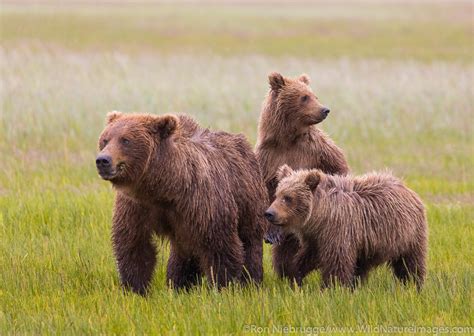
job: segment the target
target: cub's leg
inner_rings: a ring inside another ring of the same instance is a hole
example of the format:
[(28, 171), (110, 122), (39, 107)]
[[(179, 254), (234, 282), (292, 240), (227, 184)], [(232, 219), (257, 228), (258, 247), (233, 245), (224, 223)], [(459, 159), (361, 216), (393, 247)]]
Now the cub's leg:
[(408, 253), (401, 257), (391, 263), (394, 273), (399, 280), (406, 284), (411, 277), (415, 282), (418, 290), (421, 290), (422, 286), (423, 286), (426, 274), (426, 257), (424, 251), (418, 251), (414, 249)]
[(354, 277), (351, 286), (355, 289), (357, 286), (362, 284), (366, 282), (367, 280), (368, 275), (371, 269), (375, 267), (378, 263), (377, 261), (368, 259), (364, 257), (359, 257), (357, 260), (355, 268)]
[(351, 287), (354, 280), (356, 264), (356, 256), (349, 245), (341, 246), (330, 245), (324, 249), (325, 253), (320, 256), (323, 282), (323, 287), (329, 287), (335, 282), (339, 282), (342, 286)]
[(289, 275), (291, 279), (292, 277), (298, 286), (302, 286), (302, 280), (311, 272), (318, 268), (318, 254), (316, 246), (305, 246), (300, 249), (294, 259), (294, 265), (292, 266), (293, 270), (292, 270)]
[(289, 274), (293, 268), (293, 263), (294, 259), (298, 252), (300, 248), (300, 244), (298, 238), (292, 234), (288, 234), (283, 237), (283, 241), (277, 245), (273, 245), (272, 251), (273, 261), (273, 266), (277, 275), (281, 278), (286, 277), (290, 277)]

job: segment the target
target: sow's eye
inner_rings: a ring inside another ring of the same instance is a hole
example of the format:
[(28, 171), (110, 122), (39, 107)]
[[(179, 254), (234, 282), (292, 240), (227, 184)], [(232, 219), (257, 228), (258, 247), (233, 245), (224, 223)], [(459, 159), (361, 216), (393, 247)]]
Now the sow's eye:
[(109, 140), (107, 139), (103, 139), (101, 142), (101, 147), (103, 148), (108, 144)]
[(304, 103), (310, 100), (308, 99), (310, 98), (309, 95), (304, 95), (301, 99), (302, 102)]
[(284, 196), (283, 198), (283, 202), (288, 205), (290, 205), (292, 202), (292, 198), (289, 196)]
[(126, 146), (130, 144), (130, 143), (129, 139), (125, 138), (121, 138), (121, 143)]

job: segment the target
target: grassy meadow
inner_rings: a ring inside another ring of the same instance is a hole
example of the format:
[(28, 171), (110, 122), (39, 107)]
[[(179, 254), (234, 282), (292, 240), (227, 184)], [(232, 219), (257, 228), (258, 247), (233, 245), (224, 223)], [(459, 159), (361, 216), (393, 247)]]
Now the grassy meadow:
[[(474, 332), (474, 143), (474, 81), (472, 4), (468, 2), (328, 2), (318, 2), (295, 5), (254, 4), (190, 5), (84, 5), (72, 4), (50, 5), (0, 4), (0, 72), (1, 84), (0, 135), (0, 334), (248, 334), (281, 331), (285, 327), (326, 327), (325, 332), (380, 332), (379, 326), (455, 328), (449, 331)], [(165, 285), (165, 268), (168, 252), (168, 243), (159, 241), (159, 260), (149, 298), (121, 292), (111, 248), (110, 236), (113, 190), (95, 171), (96, 142), (108, 110), (191, 113), (204, 127), (244, 133), (254, 145), (261, 103), (267, 91), (267, 73), (277, 70), (291, 77), (306, 72), (312, 79), (312, 86), (323, 103), (331, 108), (331, 115), (320, 125), (344, 150), (354, 173), (389, 168), (419, 194), (427, 205), (429, 225), (428, 277), (423, 292), (397, 282), (385, 266), (372, 273), (367, 284), (352, 292), (342, 287), (321, 291), (319, 273), (309, 276), (301, 289), (293, 289), (289, 283), (278, 279), (272, 270), (270, 248), (266, 245), (264, 259), (265, 277), (262, 287), (241, 288), (236, 285), (218, 292), (203, 285), (187, 293), (175, 293)], [(309, 329), (289, 329), (289, 333), (309, 333)], [(436, 333), (434, 328), (417, 332)]]

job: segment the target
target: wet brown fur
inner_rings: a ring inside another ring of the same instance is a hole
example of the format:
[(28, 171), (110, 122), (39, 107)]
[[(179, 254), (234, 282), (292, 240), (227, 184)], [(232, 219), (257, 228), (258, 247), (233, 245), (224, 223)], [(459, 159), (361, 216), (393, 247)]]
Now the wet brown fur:
[[(256, 152), (271, 203), (274, 199), (276, 184), (276, 172), (281, 165), (287, 164), (294, 169), (306, 169), (317, 168), (328, 174), (347, 174), (349, 170), (344, 154), (326, 134), (314, 125), (326, 118), (322, 112), (323, 107), (309, 86), (310, 80), (308, 76), (304, 74), (295, 79), (286, 78), (277, 73), (271, 73), (269, 77), (270, 90), (263, 104), (258, 129), (258, 139), (256, 147)], [(281, 242), (273, 245), (272, 251), (273, 257), (273, 265), (278, 275), (283, 277), (290, 264), (293, 256), (299, 248), (298, 239), (291, 234), (283, 235), (277, 227), (271, 226), (266, 236)]]
[(276, 199), (268, 210), (275, 213), (274, 223), (281, 226), (284, 231), (293, 233), (299, 238), (302, 247), (294, 256), (294, 268), (289, 272), (299, 285), (307, 274), (316, 269), (322, 269), (323, 286), (329, 286), (334, 279), (347, 286), (352, 286), (365, 279), (372, 268), (384, 263), (390, 264), (396, 277), (405, 283), (410, 277), (414, 279), (418, 288), (422, 287), (426, 271), (427, 239), (427, 225), (424, 205), (416, 193), (409, 189), (398, 179), (388, 173), (372, 173), (357, 177), (349, 176), (333, 176), (325, 174), (319, 170), (304, 170), (294, 171), (286, 165), (279, 170), (280, 181), (276, 193)]
[(153, 233), (170, 239), (171, 250), (167, 268), (167, 282), (175, 288), (188, 288), (197, 283), (203, 274), (218, 287), (225, 286), (231, 280), (246, 282), (250, 280), (260, 283), (263, 275), (262, 262), (263, 235), (267, 225), (263, 215), (267, 201), (267, 197), (257, 161), (244, 136), (201, 129), (193, 119), (186, 116), (135, 114), (128, 115), (115, 112), (108, 115), (108, 123), (99, 139), (100, 154), (110, 156), (113, 162), (110, 174), (102, 173), (104, 179), (110, 180), (117, 191), (114, 210), (112, 236), (114, 252), (122, 285), (138, 293), (145, 294), (149, 286), (156, 262), (156, 250), (152, 238)]

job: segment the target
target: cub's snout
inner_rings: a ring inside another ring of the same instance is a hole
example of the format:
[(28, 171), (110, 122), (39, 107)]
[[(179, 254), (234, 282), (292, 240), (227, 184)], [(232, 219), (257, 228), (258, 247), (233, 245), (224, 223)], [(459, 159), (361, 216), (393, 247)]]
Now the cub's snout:
[(330, 109), (326, 107), (324, 107), (321, 109), (321, 113), (324, 117), (328, 117), (326, 116), (330, 113)]
[(272, 210), (270, 209), (266, 211), (264, 215), (266, 219), (272, 223), (274, 222), (276, 215), (276, 213)]

